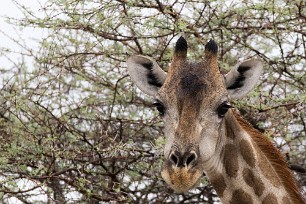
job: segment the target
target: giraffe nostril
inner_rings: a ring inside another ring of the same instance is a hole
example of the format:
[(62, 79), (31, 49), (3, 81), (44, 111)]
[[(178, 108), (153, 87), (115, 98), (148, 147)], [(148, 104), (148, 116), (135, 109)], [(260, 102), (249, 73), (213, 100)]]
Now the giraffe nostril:
[(196, 161), (196, 157), (195, 153), (191, 153), (188, 157), (186, 161), (186, 165), (189, 166), (190, 163), (191, 165), (191, 161), (192, 163), (195, 159)]
[(175, 154), (171, 154), (170, 159), (176, 166), (178, 163), (178, 159), (176, 155)]

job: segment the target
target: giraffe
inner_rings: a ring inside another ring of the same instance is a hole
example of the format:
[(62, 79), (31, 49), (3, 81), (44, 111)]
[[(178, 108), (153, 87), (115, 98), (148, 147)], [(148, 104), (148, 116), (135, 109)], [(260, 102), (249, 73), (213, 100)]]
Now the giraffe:
[(250, 59), (242, 62), (232, 69), (224, 76), (220, 73), (217, 62), (218, 46), (212, 39), (205, 46), (203, 61), (197, 63), (187, 60), (187, 41), (181, 36), (176, 43), (172, 60), (168, 73), (164, 72), (159, 66), (156, 61), (149, 57), (139, 55), (128, 57), (127, 66), (131, 78), (141, 91), (155, 98), (154, 105), (157, 109), (165, 124), (164, 130), (165, 134), (164, 160), (161, 172), (161, 176), (170, 187), (177, 193), (183, 193), (197, 186), (201, 177), (205, 173), (223, 203), (238, 204), (301, 204), (305, 202), (300, 193), (286, 162), (280, 153), (267, 138), (245, 121), (231, 105), (229, 100), (242, 98), (253, 89), (263, 70), (263, 66), (260, 60)]

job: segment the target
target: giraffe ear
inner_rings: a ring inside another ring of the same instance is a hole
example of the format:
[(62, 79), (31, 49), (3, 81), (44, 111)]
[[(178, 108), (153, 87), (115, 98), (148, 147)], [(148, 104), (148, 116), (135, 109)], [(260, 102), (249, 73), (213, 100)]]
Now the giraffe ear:
[(145, 93), (152, 96), (155, 96), (160, 87), (162, 86), (166, 78), (166, 74), (159, 66), (156, 62), (156, 61), (149, 57), (137, 55), (138, 56), (133, 56), (128, 58), (127, 63), (127, 67), (130, 75), (132, 79), (139, 89), (143, 91)]
[(238, 66), (234, 68), (225, 75), (225, 79), (226, 85), (230, 98), (235, 99), (241, 98), (251, 91), (256, 84), (262, 72), (263, 68), (262, 62), (259, 60), (253, 59), (242, 62)]

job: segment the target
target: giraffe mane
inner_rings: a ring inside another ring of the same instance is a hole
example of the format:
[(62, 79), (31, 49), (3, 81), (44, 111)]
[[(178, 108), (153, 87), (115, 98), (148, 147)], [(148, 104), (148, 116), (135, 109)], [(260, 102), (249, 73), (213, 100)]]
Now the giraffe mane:
[(240, 125), (244, 130), (248, 132), (252, 139), (266, 157), (270, 162), (275, 171), (280, 179), (284, 187), (288, 193), (292, 202), (296, 204), (305, 202), (301, 195), (295, 180), (292, 173), (289, 169), (288, 163), (286, 162), (284, 157), (278, 149), (273, 145), (271, 141), (249, 123), (245, 120), (235, 111), (233, 111), (235, 117)]

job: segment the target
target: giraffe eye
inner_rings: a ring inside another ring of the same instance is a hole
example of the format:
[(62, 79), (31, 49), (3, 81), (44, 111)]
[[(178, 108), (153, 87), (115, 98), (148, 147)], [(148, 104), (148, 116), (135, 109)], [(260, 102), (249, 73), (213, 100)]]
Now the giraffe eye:
[(165, 113), (165, 108), (163, 104), (158, 100), (157, 100), (151, 105), (154, 107), (158, 110), (160, 116), (163, 116)]
[(223, 102), (217, 109), (217, 112), (219, 116), (220, 117), (224, 117), (230, 107), (231, 109), (232, 107), (229, 102), (225, 101), (227, 102)]

